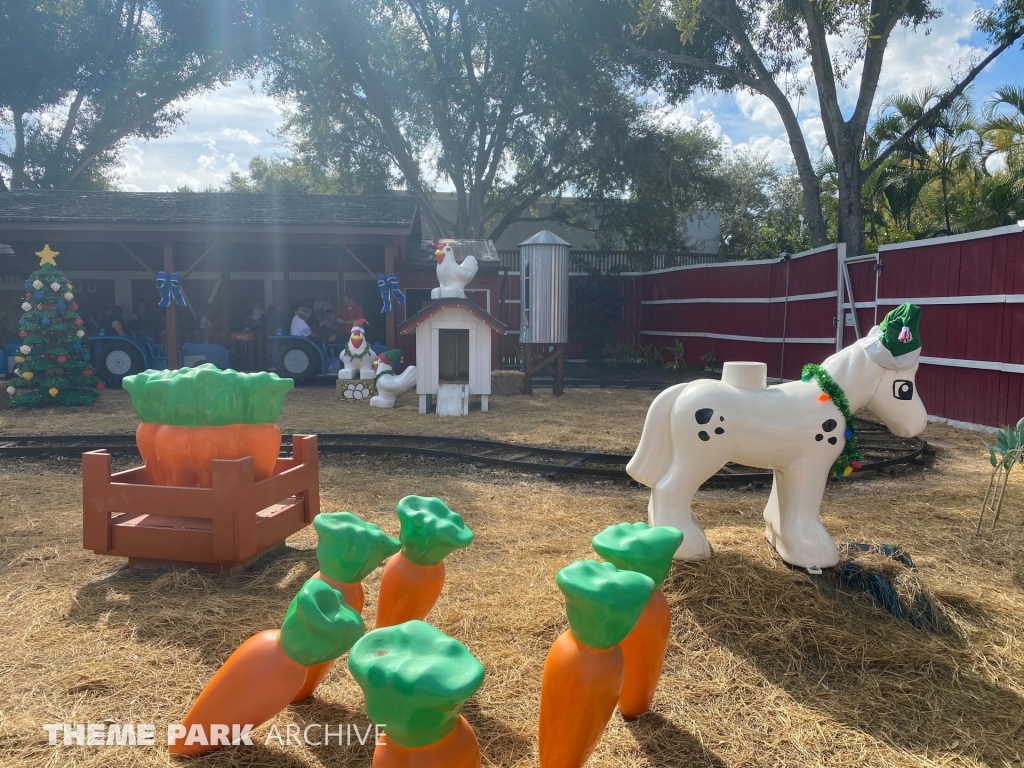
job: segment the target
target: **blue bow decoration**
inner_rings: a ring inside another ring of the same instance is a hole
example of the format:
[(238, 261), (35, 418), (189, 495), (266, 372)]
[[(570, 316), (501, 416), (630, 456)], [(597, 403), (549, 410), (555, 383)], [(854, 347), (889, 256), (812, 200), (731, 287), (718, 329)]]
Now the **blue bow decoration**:
[(158, 303), (158, 306), (164, 308), (168, 307), (170, 303), (170, 289), (168, 284), (166, 272), (161, 271), (157, 273), (156, 280), (156, 288), (161, 297)]
[(381, 313), (388, 313), (392, 311), (392, 296), (401, 305), (405, 305), (406, 301), (406, 297), (400, 288), (398, 277), (393, 273), (378, 275), (377, 286), (381, 294), (383, 305)]
[(169, 306), (172, 297), (177, 306), (185, 307), (185, 300), (181, 290), (179, 276), (177, 272), (172, 272), (169, 277), (166, 272), (160, 271), (156, 277), (156, 288), (161, 297), (158, 306), (165, 308)]
[(185, 299), (181, 291), (180, 281), (178, 273), (175, 272), (170, 274), (170, 293), (175, 302), (178, 306), (183, 307), (186, 305)]

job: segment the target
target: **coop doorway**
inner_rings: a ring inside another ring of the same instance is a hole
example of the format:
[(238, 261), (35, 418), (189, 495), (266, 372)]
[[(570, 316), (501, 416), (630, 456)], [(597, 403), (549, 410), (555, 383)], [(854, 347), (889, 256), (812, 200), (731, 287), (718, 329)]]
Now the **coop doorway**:
[(443, 329), (438, 329), (438, 373), (440, 382), (469, 382), (469, 329)]

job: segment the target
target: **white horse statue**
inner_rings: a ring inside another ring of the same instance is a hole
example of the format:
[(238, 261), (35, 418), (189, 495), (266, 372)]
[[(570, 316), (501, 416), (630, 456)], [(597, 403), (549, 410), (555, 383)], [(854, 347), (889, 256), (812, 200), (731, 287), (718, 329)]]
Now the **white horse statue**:
[(844, 476), (860, 465), (851, 414), (864, 406), (900, 437), (914, 437), (924, 430), (928, 416), (914, 384), (920, 354), (919, 307), (906, 303), (888, 314), (867, 336), (825, 360), (821, 366), (807, 366), (803, 380), (767, 387), (764, 363), (725, 363), (722, 381), (702, 380), (676, 385), (662, 392), (649, 407), (640, 443), (626, 469), (632, 478), (652, 489), (649, 505), (650, 525), (672, 525), (685, 533), (674, 559), (693, 560), (708, 558), (712, 552), (701, 526), (691, 512), (691, 501), (698, 488), (728, 461), (775, 471), (772, 488), (764, 513), (767, 539), (787, 563), (806, 568), (835, 566), (839, 559), (837, 547), (820, 520), (820, 505), (829, 473)]

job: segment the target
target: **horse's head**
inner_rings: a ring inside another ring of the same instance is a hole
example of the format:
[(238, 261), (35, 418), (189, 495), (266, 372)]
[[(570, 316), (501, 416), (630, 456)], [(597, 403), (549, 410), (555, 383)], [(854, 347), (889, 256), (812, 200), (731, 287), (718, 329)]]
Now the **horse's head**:
[(874, 363), (882, 369), (881, 379), (866, 407), (886, 424), (893, 433), (901, 437), (913, 437), (921, 433), (927, 425), (927, 412), (919, 396), (915, 381), (921, 345), (919, 327), (920, 307), (907, 303), (890, 312), (862, 341), (865, 351)]
[(885, 369), (874, 395), (865, 407), (886, 424), (895, 435), (908, 438), (920, 434), (927, 426), (927, 412), (917, 390), (915, 379), (918, 365), (916, 362), (911, 368), (900, 370)]

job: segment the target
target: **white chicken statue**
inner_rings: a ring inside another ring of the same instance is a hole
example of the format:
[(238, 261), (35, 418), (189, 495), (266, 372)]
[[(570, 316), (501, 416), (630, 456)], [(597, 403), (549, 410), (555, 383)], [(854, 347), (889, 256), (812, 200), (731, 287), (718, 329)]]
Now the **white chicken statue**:
[(478, 271), (478, 263), (473, 255), (466, 256), (461, 265), (456, 262), (454, 251), (448, 243), (440, 243), (435, 253), (437, 263), (436, 275), (440, 285), (431, 292), (431, 299), (457, 298), (466, 299), (465, 288), (472, 280)]
[(338, 378), (343, 380), (364, 379), (374, 378), (373, 366), (374, 357), (364, 330), (367, 320), (359, 319), (353, 323), (349, 340), (339, 356), (344, 366), (338, 373)]
[(400, 363), (403, 351), (396, 349), (387, 351), (381, 354), (372, 362), (376, 372), (375, 381), (376, 395), (370, 399), (370, 405), (383, 408), (394, 408), (401, 395), (415, 388), (417, 370), (415, 366), (408, 366), (401, 374), (395, 375), (394, 371)]

